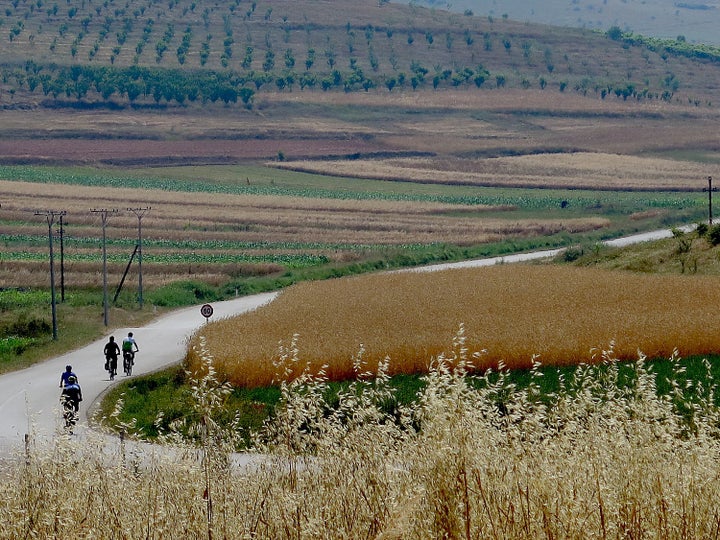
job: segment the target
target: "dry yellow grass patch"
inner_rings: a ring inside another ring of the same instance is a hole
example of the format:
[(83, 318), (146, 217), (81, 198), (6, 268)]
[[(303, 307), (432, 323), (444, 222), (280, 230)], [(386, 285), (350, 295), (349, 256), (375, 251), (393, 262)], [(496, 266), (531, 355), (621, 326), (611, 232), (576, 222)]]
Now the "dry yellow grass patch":
[(713, 171), (705, 164), (603, 153), (577, 152), (526, 155), (522, 156), (471, 160), (436, 158), (408, 158), (377, 160), (301, 161), (292, 161), (271, 164), (277, 167), (308, 172), (350, 177), (376, 178), (386, 180), (411, 181), (445, 184), (462, 184), (483, 186), (602, 189), (625, 190), (697, 190), (702, 188), (704, 180)]
[[(534, 354), (545, 364), (560, 365), (591, 361), (591, 349), (607, 347), (614, 340), (618, 359), (635, 359), (639, 349), (651, 357), (669, 356), (676, 347), (681, 355), (702, 354), (720, 350), (720, 335), (709, 330), (720, 326), (720, 288), (715, 277), (642, 275), (578, 268), (515, 265), (425, 273), (378, 274), (323, 282), (299, 284), (283, 292), (277, 300), (253, 313), (206, 326), (202, 332), (221, 372), (237, 385), (270, 385), (274, 374), (272, 362), (278, 355), (278, 343), (290, 344), (294, 334), (299, 334), (300, 357), (317, 367), (327, 363), (330, 378), (343, 379), (352, 376), (352, 359), (363, 346), (371, 366), (388, 355), (391, 373), (425, 372), (430, 359), (450, 350), (452, 337), (464, 324), (470, 351), (486, 349), (488, 353), (475, 362), (478, 368), (492, 367), (502, 362), (513, 368), (528, 367)], [(197, 353), (189, 352), (191, 366), (197, 361)]]
[(698, 108), (660, 102), (637, 102), (613, 100), (601, 100), (594, 96), (590, 97), (572, 93), (564, 94), (560, 100), (556, 93), (529, 90), (511, 89), (504, 89), (497, 91), (485, 90), (481, 91), (444, 89), (437, 91), (411, 92), (388, 92), (381, 90), (372, 92), (334, 93), (307, 92), (303, 93), (271, 93), (263, 94), (263, 100), (274, 103), (317, 103), (337, 105), (354, 105), (408, 107), (423, 109), (478, 109), (504, 111), (533, 110), (563, 111), (568, 112), (588, 111), (636, 114), (640, 111), (657, 112), (672, 110), (676, 111), (684, 109), (696, 113)]

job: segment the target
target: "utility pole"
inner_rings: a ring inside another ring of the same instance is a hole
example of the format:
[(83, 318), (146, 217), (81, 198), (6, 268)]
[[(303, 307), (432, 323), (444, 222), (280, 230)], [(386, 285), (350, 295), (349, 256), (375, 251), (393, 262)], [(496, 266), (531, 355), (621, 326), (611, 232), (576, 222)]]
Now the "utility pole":
[(138, 299), (140, 310), (143, 306), (143, 295), (142, 272), (142, 219), (147, 212), (152, 208), (148, 206), (144, 208), (128, 208), (127, 210), (134, 213), (138, 220), (138, 240), (137, 244), (138, 266)]
[(702, 190), (708, 192), (708, 221), (709, 225), (712, 225), (712, 193), (718, 189), (712, 187), (712, 176), (707, 176), (708, 183), (708, 187)]
[(50, 269), (51, 295), (52, 329), (52, 338), (55, 342), (58, 337), (57, 324), (56, 301), (54, 266), (53, 241), (53, 227), (56, 217), (60, 217), (66, 214), (66, 211), (45, 211), (43, 212), (35, 212), (35, 215), (41, 216), (39, 215), (45, 216), (48, 226), (49, 251)]
[(110, 210), (106, 209), (91, 209), (90, 212), (100, 214), (102, 226), (102, 245), (103, 267), (103, 302), (104, 324), (107, 328), (108, 324), (108, 305), (107, 282), (107, 267), (106, 244), (106, 227), (109, 215), (110, 214), (117, 213), (117, 209)]
[(64, 303), (65, 299), (65, 291), (64, 250), (64, 236), (63, 217), (63, 213), (59, 217), (59, 229), (58, 229), (60, 244), (60, 263), (61, 285), (61, 302)]

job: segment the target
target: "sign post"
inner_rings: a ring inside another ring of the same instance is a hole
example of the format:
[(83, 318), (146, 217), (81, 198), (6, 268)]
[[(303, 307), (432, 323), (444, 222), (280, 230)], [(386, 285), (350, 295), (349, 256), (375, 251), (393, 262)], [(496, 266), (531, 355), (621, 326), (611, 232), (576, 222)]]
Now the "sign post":
[(206, 323), (208, 322), (213, 313), (213, 307), (209, 304), (205, 304), (201, 307), (200, 311), (202, 316), (206, 318)]

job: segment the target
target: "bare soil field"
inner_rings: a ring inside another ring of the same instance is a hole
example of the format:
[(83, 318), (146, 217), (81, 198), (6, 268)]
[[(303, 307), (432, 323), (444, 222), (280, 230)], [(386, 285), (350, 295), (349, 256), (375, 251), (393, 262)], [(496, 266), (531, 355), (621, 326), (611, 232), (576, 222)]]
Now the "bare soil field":
[(421, 153), (450, 158), (486, 157), (549, 152), (592, 152), (629, 155), (683, 152), (720, 152), (720, 137), (716, 128), (720, 113), (715, 108), (662, 102), (639, 103), (570, 94), (566, 95), (535, 90), (456, 90), (390, 93), (379, 90), (350, 94), (313, 91), (291, 93), (266, 93), (254, 111), (210, 105), (206, 107), (169, 107), (159, 110), (79, 110), (57, 109), (33, 110), (2, 110), (3, 122), (0, 128), (0, 163), (61, 162), (136, 164), (169, 164), (187, 162), (229, 162), (276, 159), (280, 151), (285, 159), (356, 157)]
[(244, 160), (263, 160), (276, 159), (279, 152), (292, 157), (315, 157), (346, 156), (357, 152), (368, 153), (381, 151), (379, 146), (356, 140), (296, 140), (290, 139), (244, 140), (210, 139), (200, 140), (160, 141), (156, 140), (82, 139), (52, 138), (54, 139), (41, 139), (0, 140), (0, 162), (5, 163), (140, 165), (235, 163)]

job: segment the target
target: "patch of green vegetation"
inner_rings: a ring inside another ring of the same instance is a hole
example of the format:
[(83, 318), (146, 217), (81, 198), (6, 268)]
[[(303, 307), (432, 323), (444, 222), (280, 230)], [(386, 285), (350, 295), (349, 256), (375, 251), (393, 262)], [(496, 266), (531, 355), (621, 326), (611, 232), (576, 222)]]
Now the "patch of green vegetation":
[(592, 266), (607, 269), (646, 273), (669, 274), (685, 274), (720, 275), (720, 247), (713, 245), (709, 231), (702, 235), (696, 231), (685, 233), (677, 230), (673, 237), (651, 242), (647, 242), (625, 247), (613, 247), (596, 243), (573, 246), (570, 251), (559, 256), (554, 262), (561, 263), (569, 263), (580, 266)]
[(37, 341), (35, 338), (11, 336), (0, 338), (0, 363), (3, 363), (5, 360), (14, 356), (20, 355)]
[[(110, 391), (101, 405), (98, 416), (104, 418), (110, 427), (117, 428), (121, 425), (132, 425), (134, 433), (138, 436), (152, 440), (163, 434), (167, 434), (171, 429), (188, 438), (194, 438), (189, 427), (200, 422), (199, 414), (194, 407), (192, 394), (186, 372), (179, 365), (163, 371), (133, 379), (117, 386)], [(266, 388), (264, 389), (235, 389), (227, 395), (223, 407), (215, 413), (214, 420), (226, 427), (236, 423), (242, 430), (241, 436), (246, 448), (250, 443), (250, 434), (261, 427), (279, 401), (280, 393), (278, 388)], [(112, 416), (118, 400), (122, 400), (121, 411), (117, 417)]]
[(168, 307), (175, 307), (191, 305), (204, 302), (214, 301), (219, 299), (219, 294), (216, 288), (208, 284), (198, 281), (183, 281), (179, 282), (174, 282), (151, 291), (146, 296), (147, 301), (154, 305)]
[[(114, 388), (103, 401), (99, 415), (110, 428), (132, 424), (135, 436), (151, 440), (172, 430), (190, 439), (194, 438), (186, 427), (200, 422), (194, 410), (188, 377), (182, 367), (176, 366), (160, 372), (126, 381)], [(530, 370), (516, 370), (479, 377), (468, 375), (468, 381), (478, 389), (502, 380), (496, 395), (498, 407), (502, 408), (504, 391), (532, 389), (530, 395), (539, 401), (548, 403), (557, 395), (573, 395), (572, 381), (579, 377), (606, 377), (612, 365), (617, 366), (617, 373), (612, 375), (620, 393), (636, 385), (638, 374), (638, 365), (635, 361), (612, 364), (548, 367), (539, 366)], [(677, 388), (696, 393), (695, 399), (703, 399), (703, 388), (708, 392), (720, 381), (720, 356), (698, 357), (683, 359), (658, 359), (644, 362), (642, 367), (650, 373), (658, 395), (674, 399)], [(281, 394), (278, 387), (251, 389), (234, 388), (213, 419), (226, 428), (239, 429), (242, 441), (239, 451), (250, 447), (252, 436), (273, 413), (280, 402)], [(390, 378), (389, 385), (394, 394), (381, 407), (389, 412), (414, 402), (425, 383), (422, 375), (399, 375)], [(328, 383), (324, 399), (331, 407), (338, 402), (338, 393), (349, 391), (350, 381)], [(119, 399), (123, 401), (119, 416), (110, 419)], [(720, 406), (720, 394), (716, 404)], [(693, 411), (687, 410), (688, 418)]]
[(588, 211), (604, 214), (627, 214), (650, 208), (668, 208), (677, 210), (702, 208), (705, 200), (702, 194), (677, 192), (647, 192), (504, 188), (443, 185), (336, 177), (278, 170), (265, 173), (271, 182), (249, 183), (237, 182), (237, 178), (245, 178), (242, 168), (211, 168), (211, 173), (204, 177), (205, 167), (176, 168), (173, 176), (166, 170), (152, 176), (126, 169), (120, 174), (99, 169), (32, 166), (0, 166), (0, 178), (32, 182), (163, 190), (189, 193), (204, 192), (363, 200), (372, 199), (383, 200), (435, 202), (462, 205), (511, 206), (527, 210), (558, 210), (564, 203), (568, 213), (579, 212), (586, 216)]
[(44, 290), (13, 288), (9, 289), (0, 290), (0, 311), (16, 310), (20, 308), (40, 305), (44, 304), (48, 305), (51, 300), (49, 291)]

